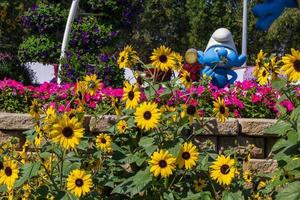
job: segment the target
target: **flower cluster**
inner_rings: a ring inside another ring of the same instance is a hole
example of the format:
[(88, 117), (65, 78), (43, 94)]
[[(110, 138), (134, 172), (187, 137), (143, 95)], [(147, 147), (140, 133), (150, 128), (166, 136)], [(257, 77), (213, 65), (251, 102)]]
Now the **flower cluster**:
[[(25, 86), (22, 84), (13, 80), (4, 80), (0, 82), (0, 99), (4, 102), (0, 107), (0, 111), (13, 112), (25, 112), (29, 111), (31, 106), (35, 105), (33, 100), (35, 99), (37, 103), (43, 105), (43, 110), (50, 106), (52, 106), (56, 109), (62, 112), (65, 110), (70, 110), (71, 106), (69, 103), (74, 96), (76, 92), (75, 87), (76, 89), (77, 84), (69, 84), (59, 85), (55, 83), (44, 83), (39, 86)], [(90, 92), (84, 94), (82, 98), (84, 99), (86, 109), (91, 111), (96, 109), (97, 105), (103, 104), (108, 105), (110, 97), (121, 97), (123, 93), (123, 89), (114, 89), (110, 87), (104, 87), (103, 84), (98, 81), (92, 83), (94, 79), (92, 75), (91, 76), (87, 76), (85, 82), (90, 86), (86, 89), (90, 91)]]
[(264, 53), (262, 49), (257, 55), (256, 63), (255, 68), (253, 74), (257, 79), (257, 81), (260, 85), (264, 85), (269, 84), (273, 81), (279, 79), (280, 74), (288, 76), (288, 80), (291, 82), (296, 82), (300, 80), (300, 54), (299, 50), (291, 49), (291, 54), (287, 54), (285, 56), (284, 55), (280, 61), (277, 56), (273, 55), (269, 57), (267, 57), (267, 53)]
[(23, 27), (29, 31), (33, 33), (55, 33), (59, 30), (63, 28), (66, 22), (67, 16), (68, 13), (66, 9), (62, 9), (61, 4), (50, 4), (40, 3), (38, 4), (32, 5), (24, 14), (21, 19)]
[[(287, 184), (298, 184), (294, 180), (299, 178), (297, 171), (298, 153), (292, 158), (283, 156), (288, 166), (286, 169), (278, 169), (274, 177), (258, 174), (248, 166), (255, 145), (249, 145), (242, 150), (236, 147), (216, 153), (211, 141), (199, 142), (209, 119), (205, 118), (207, 112), (213, 114), (222, 124), (231, 114), (243, 116), (245, 112), (264, 113), (274, 113), (276, 102), (281, 94), (269, 86), (260, 86), (250, 81), (238, 82), (231, 88), (219, 89), (208, 83), (204, 76), (201, 84), (192, 82), (188, 87), (178, 78), (162, 83), (154, 76), (143, 76), (139, 70), (137, 74), (143, 84), (124, 82), (123, 89), (105, 88), (95, 74), (87, 75), (75, 84), (58, 85), (50, 83), (35, 87), (23, 85), (11, 80), (1, 81), (0, 88), (3, 92), (10, 88), (11, 95), (29, 93), (34, 99), (29, 111), (36, 124), (33, 130), (26, 131), (26, 142), (17, 152), (15, 140), (0, 145), (0, 184), (4, 189), (0, 191), (0, 195), (6, 198), (15, 199), (22, 197), (29, 199), (41, 198), (54, 199), (62, 198), (77, 199), (137, 199), (141, 198), (168, 199), (225, 199), (229, 197), (240, 199), (271, 199), (280, 196), (281, 189)], [(102, 113), (115, 112), (116, 116), (111, 120), (112, 124), (103, 129), (91, 132), (85, 125), (87, 107), (99, 106), (102, 99), (109, 99), (111, 103), (107, 108), (99, 107)], [(281, 104), (290, 110), (282, 118), (288, 120), (285, 124), (288, 141), (274, 147), (280, 149), (287, 145), (298, 146), (293, 135), (297, 133), (295, 124), (299, 123), (299, 108), (293, 109), (290, 103), (285, 101)], [(134, 49), (130, 48), (131, 57), (145, 70), (163, 66), (153, 62), (149, 66), (142, 63)], [(299, 97), (299, 88), (293, 89), (295, 98)], [(64, 106), (58, 105), (55, 100), (64, 101)], [(273, 128), (273, 132), (281, 132), (282, 128)], [(174, 59), (164, 51), (166, 59)], [(281, 114), (284, 110), (279, 107)], [(169, 52), (168, 48), (161, 47)], [(176, 69), (170, 66), (169, 70)]]

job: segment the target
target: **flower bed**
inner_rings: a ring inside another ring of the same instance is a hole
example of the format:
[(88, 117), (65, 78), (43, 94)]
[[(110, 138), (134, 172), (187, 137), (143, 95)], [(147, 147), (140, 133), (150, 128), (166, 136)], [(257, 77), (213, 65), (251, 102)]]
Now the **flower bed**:
[[(281, 95), (278, 91), (269, 86), (261, 86), (252, 81), (244, 81), (242, 82), (237, 82), (230, 88), (220, 89), (210, 84), (207, 87), (202, 85), (196, 86), (189, 89), (181, 89), (177, 90), (175, 95), (166, 103), (170, 106), (176, 102), (182, 104), (187, 101), (188, 96), (194, 96), (192, 102), (198, 105), (200, 115), (206, 117), (212, 117), (213, 107), (213, 100), (219, 97), (224, 97), (224, 103), (229, 109), (231, 117), (240, 118), (276, 118), (278, 111), (276, 107), (276, 102)], [(2, 80), (0, 84), (0, 111), (5, 112), (18, 112), (25, 113), (29, 112), (33, 100), (36, 99), (36, 103), (43, 105), (43, 109), (47, 109), (50, 105), (62, 112), (71, 109), (70, 100), (74, 97), (76, 84), (67, 84), (59, 85), (55, 83), (45, 83), (38, 86), (26, 86), (13, 80)], [(110, 87), (105, 87), (102, 85), (94, 95), (85, 94), (85, 107), (88, 113), (103, 114), (99, 111), (110, 107), (112, 97), (121, 98), (123, 94), (123, 88), (119, 88), (115, 89)], [(281, 104), (290, 111), (295, 107), (290, 101), (285, 101)], [(300, 87), (295, 87), (295, 91), (300, 97)], [(158, 95), (164, 93), (166, 89), (162, 88), (158, 91)], [(114, 110), (110, 110), (107, 114), (114, 114)], [(160, 103), (161, 99), (157, 98), (155, 102)]]
[[(28, 198), (73, 199), (223, 199), (285, 199), (291, 195), (299, 196), (299, 126), (300, 122), (299, 87), (292, 85), (291, 81), (298, 80), (298, 71), (288, 71), (288, 80), (282, 79), (274, 80), (272, 86), (260, 86), (253, 82), (237, 82), (232, 88), (218, 89), (208, 83), (210, 79), (204, 76), (199, 83), (191, 82), (190, 73), (181, 69), (182, 57), (164, 46), (154, 50), (150, 66), (142, 63), (133, 48), (128, 46), (121, 52), (118, 61), (121, 68), (140, 63), (142, 67), (151, 76), (144, 76), (139, 72), (135, 72), (140, 80), (135, 85), (125, 82), (123, 88), (116, 91), (109, 88), (105, 88), (96, 75), (88, 75), (74, 85), (61, 86), (45, 84), (37, 87), (24, 87), (12, 81), (13, 89), (4, 82), (4, 97), (14, 101), (15, 96), (21, 95), (20, 99), (31, 98), (29, 106), (31, 129), (24, 132), (24, 144), (17, 152), (18, 142), (13, 139), (9, 142), (0, 144), (0, 160), (0, 194), (6, 198), (24, 197)], [(263, 148), (262, 153), (265, 158), (269, 152), (276, 161), (271, 160), (261, 165), (257, 160), (251, 163), (251, 158), (258, 152), (256, 147), (261, 144), (255, 140), (261, 140)], [(162, 83), (157, 80), (157, 73), (170, 71), (180, 70), (179, 77)], [(241, 116), (278, 117), (278, 121), (239, 119), (229, 119), (229, 116)], [(117, 115), (106, 121), (91, 117), (85, 117), (87, 113), (99, 114), (112, 112)], [(275, 144), (275, 137), (268, 146), (267, 137), (260, 138), (264, 132), (280, 138)], [(284, 66), (296, 68), (297, 62)], [(210, 141), (207, 137), (215, 138), (215, 142)], [(214, 115), (216, 119), (205, 118)], [(250, 167), (256, 162), (257, 168)], [(96, 107), (91, 106), (91, 102), (95, 102)], [(110, 125), (104, 125), (107, 121), (111, 121)], [(9, 127), (5, 131), (15, 131)], [(264, 171), (257, 170), (259, 165)], [(255, 130), (255, 135), (249, 134)]]

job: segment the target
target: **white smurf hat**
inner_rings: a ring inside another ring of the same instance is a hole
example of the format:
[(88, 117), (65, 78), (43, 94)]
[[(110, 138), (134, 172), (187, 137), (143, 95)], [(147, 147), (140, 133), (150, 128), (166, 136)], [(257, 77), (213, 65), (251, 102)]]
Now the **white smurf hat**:
[(227, 47), (231, 49), (237, 53), (236, 47), (234, 43), (233, 38), (231, 33), (228, 29), (224, 28), (220, 28), (216, 30), (211, 37), (205, 50), (206, 51), (210, 48), (214, 46), (219, 46), (219, 45)]

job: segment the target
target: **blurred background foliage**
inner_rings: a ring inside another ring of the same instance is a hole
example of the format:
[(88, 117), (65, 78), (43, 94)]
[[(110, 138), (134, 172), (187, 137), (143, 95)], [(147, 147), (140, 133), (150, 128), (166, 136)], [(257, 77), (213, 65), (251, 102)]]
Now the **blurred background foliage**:
[[(124, 71), (117, 68), (115, 54), (126, 44), (131, 44), (137, 49), (143, 59), (148, 59), (152, 49), (164, 44), (179, 52), (184, 53), (189, 47), (204, 50), (211, 35), (217, 28), (226, 27), (233, 33), (237, 48), (241, 50), (242, 30), (242, 0), (81, 0), (79, 13), (73, 26), (68, 53), (73, 56), (62, 61), (66, 67), (60, 75), (65, 82), (73, 82), (81, 78), (82, 74), (97, 73), (100, 78), (106, 80), (105, 84), (117, 87), (122, 83)], [(60, 46), (69, 9), (72, 1), (44, 0), (17, 0), (13, 1), (2, 0), (0, 4), (0, 52), (13, 55), (14, 63), (37, 62), (53, 64), (59, 62)], [(248, 38), (248, 65), (253, 65), (253, 61), (260, 49), (264, 49), (266, 52), (283, 54), (289, 52), (290, 48), (300, 49), (300, 9), (288, 9), (276, 21), (267, 32), (258, 31), (255, 27), (255, 17), (251, 14), (251, 9), (259, 0), (249, 0)], [(18, 75), (15, 79), (22, 81)]]

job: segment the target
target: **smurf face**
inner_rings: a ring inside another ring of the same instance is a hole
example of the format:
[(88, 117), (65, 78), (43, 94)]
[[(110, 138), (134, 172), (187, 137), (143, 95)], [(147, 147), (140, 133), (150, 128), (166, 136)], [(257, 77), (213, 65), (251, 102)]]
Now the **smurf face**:
[(226, 68), (234, 66), (240, 66), (240, 63), (244, 62), (244, 60), (239, 60), (239, 55), (233, 50), (229, 48), (222, 46), (214, 46), (205, 51), (202, 57), (201, 55), (199, 58), (203, 64), (212, 67), (217, 66)]

